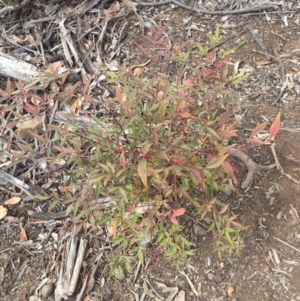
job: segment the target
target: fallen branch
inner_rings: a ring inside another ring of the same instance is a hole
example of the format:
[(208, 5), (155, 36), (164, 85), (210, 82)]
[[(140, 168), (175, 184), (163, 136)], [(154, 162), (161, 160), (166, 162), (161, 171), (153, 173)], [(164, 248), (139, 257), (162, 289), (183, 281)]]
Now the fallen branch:
[(34, 65), (18, 59), (10, 55), (0, 52), (0, 75), (16, 79), (21, 79), (21, 81), (27, 84), (32, 82), (38, 79), (38, 74), (39, 76), (38, 70)]
[(265, 54), (268, 60), (269, 60), (270, 62), (271, 58), (266, 48), (262, 43), (261, 41), (257, 36), (252, 28), (249, 28), (249, 30), (254, 39), (261, 48)]
[(258, 7), (248, 8), (238, 10), (224, 11), (210, 11), (198, 9), (195, 9), (180, 2), (175, 0), (167, 0), (163, 1), (147, 3), (144, 2), (136, 3), (137, 8), (138, 7), (147, 7), (160, 6), (164, 5), (173, 4), (186, 10), (196, 13), (204, 14), (209, 15), (234, 15), (252, 13), (258, 12), (269, 11), (278, 10), (278, 7), (273, 5), (267, 5)]
[(245, 164), (248, 170), (248, 172), (246, 178), (241, 185), (241, 189), (245, 189), (249, 187), (253, 181), (254, 175), (259, 171), (257, 170), (263, 169), (268, 170), (273, 168), (277, 165), (275, 164), (264, 166), (260, 165), (254, 162), (249, 156), (245, 154), (241, 151), (237, 149), (231, 147), (227, 149), (227, 152), (231, 155), (238, 158), (239, 159)]

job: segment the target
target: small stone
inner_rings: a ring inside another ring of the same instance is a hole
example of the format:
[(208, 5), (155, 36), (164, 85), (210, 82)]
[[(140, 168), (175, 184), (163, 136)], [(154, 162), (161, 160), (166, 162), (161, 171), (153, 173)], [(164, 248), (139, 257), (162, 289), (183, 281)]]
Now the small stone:
[(38, 301), (39, 299), (39, 297), (35, 295), (29, 297), (29, 301)]
[(124, 279), (125, 277), (124, 271), (121, 269), (117, 269), (114, 275), (116, 278), (116, 279), (120, 280), (120, 281)]
[(54, 290), (54, 285), (52, 283), (48, 283), (44, 285), (41, 290), (41, 296), (46, 299), (47, 298), (52, 295), (52, 294)]
[(213, 273), (208, 273), (207, 276), (209, 280), (213, 280), (215, 276), (214, 275)]
[(207, 235), (206, 234), (206, 230), (199, 225), (197, 224), (196, 223), (193, 227), (193, 229), (195, 236), (199, 237)]
[(224, 192), (227, 196), (231, 196), (232, 192), (232, 190), (227, 186), (225, 186), (223, 190)]

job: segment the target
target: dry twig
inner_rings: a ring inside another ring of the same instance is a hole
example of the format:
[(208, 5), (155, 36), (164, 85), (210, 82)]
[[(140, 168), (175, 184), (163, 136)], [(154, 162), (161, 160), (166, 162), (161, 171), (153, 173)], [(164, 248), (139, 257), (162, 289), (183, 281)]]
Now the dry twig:
[(285, 78), (285, 71), (283, 63), (278, 53), (275, 48), (274, 52), (278, 61), (279, 66), (281, 71), (281, 81), (282, 87), (281, 87), (279, 95), (276, 98), (272, 104), (277, 106), (279, 101), (281, 98), (284, 91), (286, 87)]
[(299, 253), (300, 253), (300, 250), (291, 245), (280, 239), (276, 237), (273, 237), (274, 239), (289, 247)]

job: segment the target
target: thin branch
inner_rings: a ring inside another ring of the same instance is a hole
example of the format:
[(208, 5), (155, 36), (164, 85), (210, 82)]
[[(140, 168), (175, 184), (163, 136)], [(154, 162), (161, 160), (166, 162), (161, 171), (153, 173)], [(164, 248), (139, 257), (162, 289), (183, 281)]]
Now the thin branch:
[(282, 61), (277, 51), (274, 48), (274, 52), (276, 56), (281, 72), (281, 81), (282, 87), (281, 87), (279, 95), (276, 98), (272, 104), (278, 106), (278, 103), (281, 98), (286, 87), (285, 82), (285, 69)]
[(265, 54), (268, 60), (271, 60), (271, 58), (266, 48), (262, 43), (261, 41), (255, 33), (253, 29), (251, 28), (249, 28), (249, 30), (254, 39), (258, 44), (261, 48)]
[(164, 0), (166, 1), (161, 1), (153, 3), (146, 3), (144, 2), (136, 3), (137, 8), (138, 7), (147, 7), (160, 6), (164, 5), (173, 4), (186, 10), (196, 13), (204, 14), (209, 15), (234, 15), (252, 13), (265, 11), (269, 11), (278, 10), (278, 7), (273, 5), (268, 5), (250, 8), (240, 9), (241, 10), (221, 11), (210, 11), (198, 9), (195, 9), (180, 2), (176, 0)]
[(247, 28), (244, 29), (238, 33), (227, 38), (221, 41), (208, 49), (208, 53), (209, 52), (217, 47), (221, 46), (222, 45), (228, 41), (241, 35), (249, 29)]

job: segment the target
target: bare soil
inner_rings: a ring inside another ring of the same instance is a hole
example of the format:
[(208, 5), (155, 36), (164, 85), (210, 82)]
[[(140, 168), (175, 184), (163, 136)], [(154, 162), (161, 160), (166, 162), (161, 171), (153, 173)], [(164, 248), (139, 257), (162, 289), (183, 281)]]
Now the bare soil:
[[(192, 30), (189, 39), (204, 43), (206, 33), (214, 31), (216, 24), (228, 25), (220, 28), (224, 37), (237, 33), (246, 27), (254, 28), (271, 56), (275, 56), (274, 50), (281, 54), (286, 74), (290, 74), (294, 80), (294, 86), (284, 92), (279, 107), (271, 105), (280, 90), (280, 69), (275, 59), (273, 64), (262, 64), (267, 60), (262, 50), (249, 33), (241, 36), (249, 42), (239, 49), (229, 58), (232, 63), (240, 62), (253, 68), (253, 74), (241, 85), (235, 86), (240, 102), (235, 114), (244, 116), (239, 128), (241, 140), (250, 135), (250, 131), (257, 123), (265, 121), (272, 122), (280, 109), (282, 113), (282, 128), (276, 137), (276, 152), (284, 174), (277, 170), (261, 171), (256, 177), (252, 186), (245, 191), (240, 189), (228, 196), (224, 194), (218, 196), (229, 203), (233, 212), (239, 216), (239, 223), (250, 226), (248, 230), (241, 233), (241, 241), (246, 245), (239, 255), (225, 256), (220, 259), (212, 250), (212, 234), (194, 234), (194, 223), (187, 220), (186, 234), (195, 242), (195, 255), (188, 260), (182, 268), (194, 285), (199, 296), (195, 295), (185, 277), (169, 265), (160, 254), (156, 254), (149, 248), (146, 255), (147, 267), (141, 267), (133, 284), (133, 278), (138, 268), (135, 264), (131, 273), (119, 278), (108, 278), (108, 267), (105, 259), (101, 262), (96, 273), (96, 282), (87, 300), (109, 300), (120, 301), (139, 300), (144, 292), (143, 283), (147, 280), (157, 291), (164, 298), (159, 300), (166, 300), (168, 294), (162, 292), (155, 282), (159, 282), (171, 287), (177, 287), (185, 292), (185, 300), (218, 301), (233, 300), (237, 301), (300, 300), (300, 220), (298, 214), (300, 210), (300, 76), (300, 39), (299, 14), (276, 13), (229, 16), (224, 22), (224, 17), (211, 17), (205, 16), (193, 21), (201, 30)], [(0, 223), (0, 300), (7, 301), (27, 300), (34, 292), (41, 280), (48, 276), (52, 281), (57, 280), (60, 263), (56, 257), (56, 242), (51, 237), (45, 245), (40, 235), (49, 235), (49, 228), (45, 227), (45, 223), (31, 223), (25, 210), (37, 207), (38, 203), (18, 204), (9, 211), (10, 216), (18, 217), (31, 242), (26, 245), (19, 242), (20, 227), (17, 223)], [(188, 11), (167, 6), (142, 10), (142, 14), (155, 17), (160, 14), (165, 23), (177, 30), (176, 42), (183, 42), (187, 35), (187, 28), (181, 24), (189, 15)], [(129, 36), (123, 43), (122, 48), (129, 50), (125, 64), (132, 65), (145, 61), (134, 45), (134, 41), (140, 42), (139, 28), (133, 24), (137, 21), (131, 16), (127, 28)], [(253, 149), (248, 149), (248, 153), (255, 162), (262, 164), (274, 163), (274, 159), (269, 145)], [(94, 255), (101, 246), (101, 237), (88, 236), (90, 253)], [(246, 171), (243, 167), (237, 164), (237, 178), (242, 181)], [(236, 44), (240, 38), (234, 38), (223, 45), (228, 49)], [(148, 65), (147, 73), (155, 72), (155, 66)], [(288, 16), (289, 26), (284, 26), (283, 16)], [(62, 221), (60, 227), (68, 227), (68, 221)], [(83, 281), (86, 271), (83, 271), (79, 283)], [(147, 295), (144, 300), (155, 300)]]

